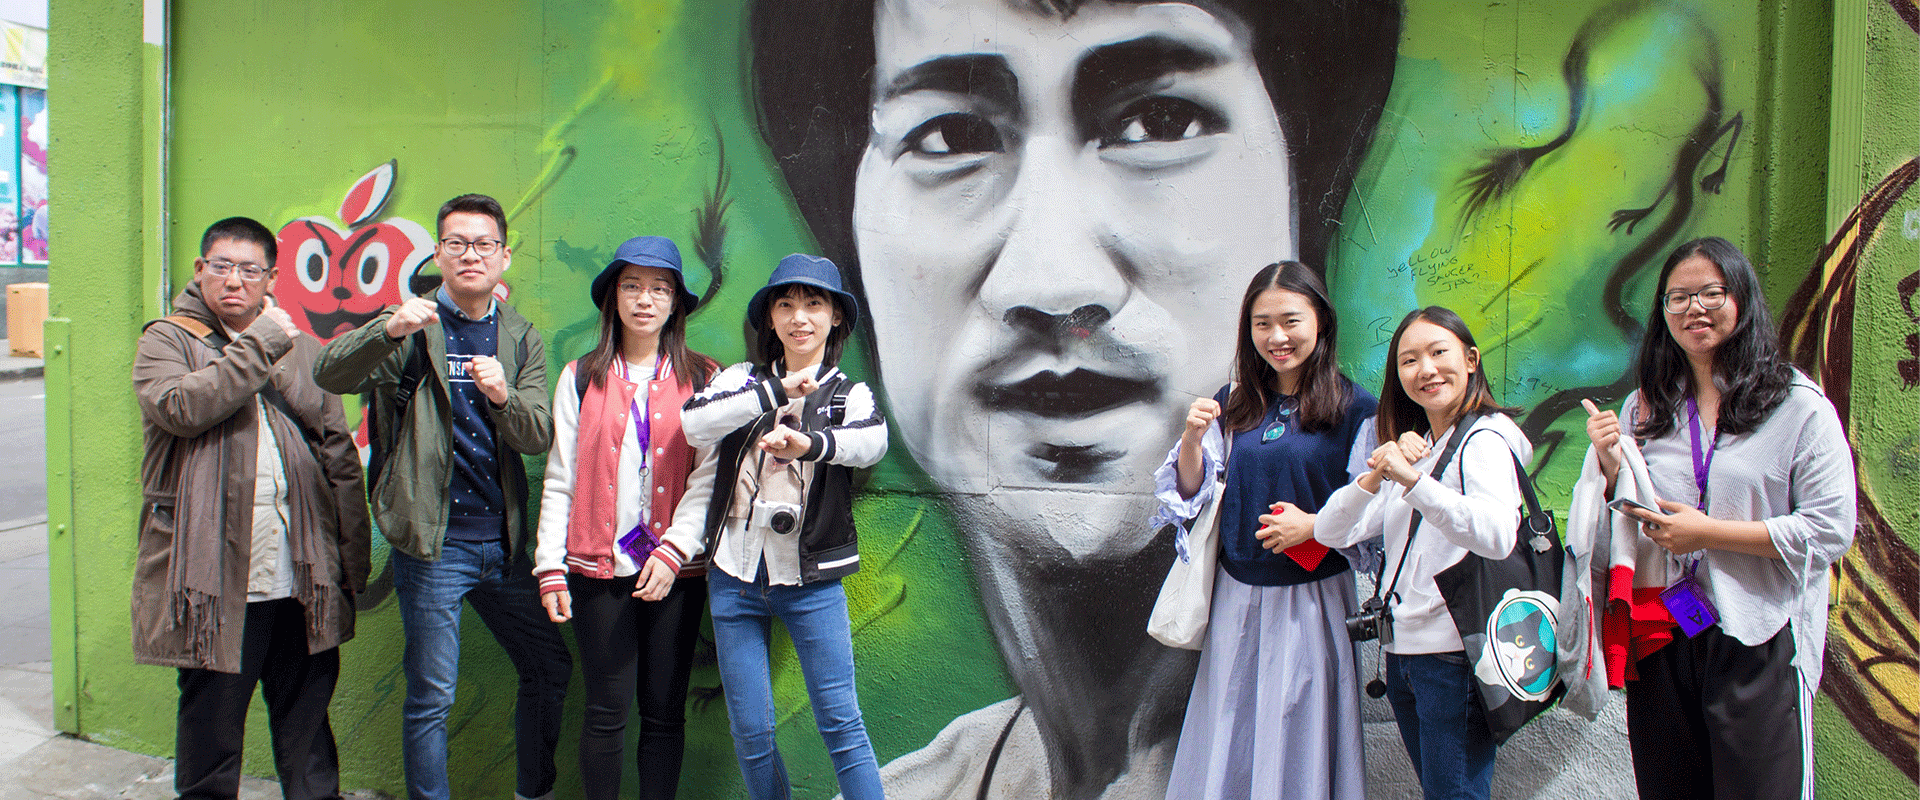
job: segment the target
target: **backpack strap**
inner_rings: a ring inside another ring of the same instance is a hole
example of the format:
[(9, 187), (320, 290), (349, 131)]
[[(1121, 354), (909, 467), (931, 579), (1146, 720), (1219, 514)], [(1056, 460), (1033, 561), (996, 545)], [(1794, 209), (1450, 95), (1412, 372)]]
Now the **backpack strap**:
[(370, 490), (378, 484), (398, 429), (415, 394), (423, 382), (428, 370), (428, 343), (423, 329), (412, 334), (410, 338), (412, 349), (405, 360), (399, 380), (390, 403), (382, 403), (378, 392), (369, 392), (370, 406), (375, 412), (368, 415), (370, 449), (367, 468), (367, 485)]

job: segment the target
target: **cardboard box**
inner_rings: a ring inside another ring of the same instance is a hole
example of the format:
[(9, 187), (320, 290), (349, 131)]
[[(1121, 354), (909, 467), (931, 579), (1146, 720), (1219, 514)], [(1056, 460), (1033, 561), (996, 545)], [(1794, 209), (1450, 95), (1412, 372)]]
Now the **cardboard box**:
[(12, 355), (18, 357), (44, 358), (43, 329), (49, 310), (48, 283), (22, 283), (8, 285), (6, 313), (8, 338)]

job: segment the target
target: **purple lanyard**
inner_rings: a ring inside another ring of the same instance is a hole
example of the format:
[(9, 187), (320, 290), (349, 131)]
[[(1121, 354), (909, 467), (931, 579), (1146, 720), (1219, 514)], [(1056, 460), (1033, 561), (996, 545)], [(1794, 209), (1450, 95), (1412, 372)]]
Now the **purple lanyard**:
[[(640, 407), (636, 398), (630, 401), (630, 415), (633, 419), (636, 435), (641, 451), (641, 473), (644, 478), (647, 474), (647, 469), (650, 462), (650, 420)], [(625, 360), (621, 359), (619, 363), (620, 377), (631, 382)], [(660, 365), (657, 357), (651, 381), (657, 382), (660, 378)]]
[(1704, 512), (1707, 506), (1707, 496), (1710, 470), (1717, 444), (1717, 425), (1713, 438), (1709, 443), (1703, 458), (1701, 443), (1701, 427), (1696, 399), (1690, 395), (1686, 400), (1689, 416), (1691, 440), (1691, 454), (1695, 480), (1699, 493), (1698, 509)]
[[(619, 538), (616, 543), (621, 548), (638, 564), (644, 564), (652, 552), (659, 544), (657, 537), (648, 530), (648, 523), (651, 515), (648, 488), (650, 481), (650, 421), (639, 405), (637, 399), (630, 401), (630, 414), (633, 418), (636, 436), (640, 448), (641, 460), (640, 473), (642, 494), (639, 519), (635, 527)], [(630, 381), (626, 362), (622, 359), (617, 362), (621, 379)], [(652, 380), (659, 381), (660, 363), (657, 357)]]

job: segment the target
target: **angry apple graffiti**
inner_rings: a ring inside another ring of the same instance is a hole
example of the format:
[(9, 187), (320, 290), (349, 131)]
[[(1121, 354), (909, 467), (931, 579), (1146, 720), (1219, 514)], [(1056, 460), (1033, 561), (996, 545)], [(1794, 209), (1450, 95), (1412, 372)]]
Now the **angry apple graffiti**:
[(291, 314), (296, 324), (323, 342), (372, 320), (386, 305), (399, 303), (416, 295), (412, 280), (432, 257), (434, 242), (428, 231), (418, 223), (397, 216), (373, 222), (390, 197), (397, 175), (396, 161), (390, 160), (360, 177), (347, 192), (337, 213), (345, 228), (322, 216), (298, 218), (278, 231), (278, 276), (274, 288), (277, 299)]

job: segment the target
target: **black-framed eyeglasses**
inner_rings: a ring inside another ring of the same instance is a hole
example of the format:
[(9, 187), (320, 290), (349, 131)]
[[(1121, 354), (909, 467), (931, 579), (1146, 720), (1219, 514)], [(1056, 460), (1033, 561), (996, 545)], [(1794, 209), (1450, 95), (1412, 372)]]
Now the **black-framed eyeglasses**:
[(1696, 297), (1702, 309), (1711, 311), (1724, 307), (1730, 295), (1726, 286), (1711, 285), (1694, 292), (1675, 290), (1662, 295), (1663, 307), (1666, 313), (1675, 315), (1684, 314)]
[(495, 239), (485, 239), (469, 242), (461, 239), (449, 237), (439, 241), (445, 255), (457, 257), (466, 253), (469, 248), (478, 256), (482, 258), (487, 258), (499, 252), (504, 243)]
[(237, 269), (242, 280), (246, 282), (255, 283), (263, 281), (271, 269), (262, 265), (249, 262), (245, 263), (237, 263), (220, 259), (205, 259), (203, 262), (207, 270), (216, 277), (230, 277)]

